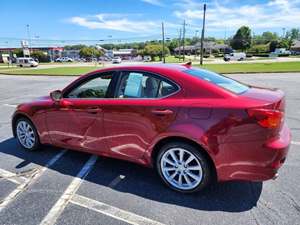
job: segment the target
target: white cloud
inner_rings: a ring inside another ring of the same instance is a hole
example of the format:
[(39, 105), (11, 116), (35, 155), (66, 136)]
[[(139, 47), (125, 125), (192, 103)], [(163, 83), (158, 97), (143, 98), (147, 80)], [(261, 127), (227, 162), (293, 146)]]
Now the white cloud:
[[(270, 0), (267, 2), (262, 3), (241, 5), (238, 1), (232, 1), (226, 2), (226, 0), (221, 2), (216, 0), (215, 1), (207, 4), (207, 28), (213, 30), (223, 29), (234, 30), (243, 25), (247, 25), (255, 29), (266, 29), (299, 27), (300, 15), (300, 0)], [(178, 6), (181, 6), (180, 10), (175, 10), (174, 15), (181, 19), (185, 19), (189, 22), (195, 24), (200, 24), (200, 20), (202, 20), (203, 10), (202, 12), (203, 4), (192, 0), (184, 0), (183, 3), (179, 3)]]
[(154, 5), (159, 6), (163, 6), (164, 4), (159, 0), (141, 0), (141, 1)]
[(98, 14), (93, 16), (83, 17), (78, 16), (70, 18), (68, 21), (71, 23), (91, 29), (104, 29), (121, 31), (137, 33), (149, 33), (153, 31), (154, 30), (159, 29), (161, 23), (157, 23), (153, 21), (132, 20), (128, 19), (128, 15), (124, 14)]

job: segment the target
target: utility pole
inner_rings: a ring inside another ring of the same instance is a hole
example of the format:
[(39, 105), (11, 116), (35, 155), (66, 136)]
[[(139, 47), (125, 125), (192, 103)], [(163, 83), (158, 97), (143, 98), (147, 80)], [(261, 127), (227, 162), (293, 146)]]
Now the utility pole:
[(200, 58), (200, 65), (203, 65), (203, 43), (204, 39), (205, 25), (206, 8), (206, 4), (204, 4), (203, 13), (203, 24), (202, 28), (201, 43), (201, 50), (200, 55), (201, 53)]
[(30, 58), (30, 54), (31, 40), (29, 26), (29, 24), (26, 25), (27, 29), (28, 42), (29, 56)]
[(162, 21), (162, 55), (163, 63), (165, 63), (165, 35), (164, 28), (164, 24)]
[(183, 45), (182, 49), (183, 47), (183, 61), (185, 61), (185, 36), (186, 28), (185, 30), (186, 23), (184, 19), (183, 28), (183, 38), (182, 39)]
[(182, 34), (182, 30), (180, 27), (179, 34), (179, 38), (178, 42), (179, 50), (179, 60), (181, 60), (181, 46), (182, 40), (181, 42)]

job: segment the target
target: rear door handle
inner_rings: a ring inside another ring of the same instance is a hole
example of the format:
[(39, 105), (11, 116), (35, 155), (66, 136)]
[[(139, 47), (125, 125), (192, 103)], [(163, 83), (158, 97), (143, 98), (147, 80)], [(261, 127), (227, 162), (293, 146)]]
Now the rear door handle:
[(97, 107), (90, 107), (86, 109), (87, 112), (93, 114), (97, 114), (95, 113), (101, 112), (101, 108)]
[(158, 115), (170, 115), (174, 113), (172, 110), (168, 109), (155, 109), (151, 111), (153, 114)]

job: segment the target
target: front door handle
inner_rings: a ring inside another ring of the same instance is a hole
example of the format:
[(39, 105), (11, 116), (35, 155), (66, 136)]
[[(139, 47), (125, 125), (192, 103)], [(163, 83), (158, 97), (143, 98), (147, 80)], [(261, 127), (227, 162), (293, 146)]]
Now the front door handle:
[(155, 109), (151, 111), (153, 114), (158, 115), (170, 115), (174, 113), (172, 110), (168, 109)]

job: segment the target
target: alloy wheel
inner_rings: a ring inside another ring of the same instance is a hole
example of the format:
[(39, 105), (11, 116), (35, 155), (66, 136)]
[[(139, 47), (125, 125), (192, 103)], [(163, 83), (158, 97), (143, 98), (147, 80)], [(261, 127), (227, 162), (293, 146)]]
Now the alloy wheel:
[(31, 149), (34, 147), (36, 140), (35, 134), (33, 129), (31, 125), (26, 121), (22, 120), (20, 120), (17, 125), (16, 130), (17, 136), (19, 141), (23, 147), (27, 149)]
[(185, 149), (181, 148), (170, 148), (162, 155), (160, 163), (161, 170), (162, 174), (167, 182), (174, 187), (181, 190), (191, 190), (197, 187), (201, 183), (203, 176), (203, 170), (200, 162), (196, 156), (191, 152)]

